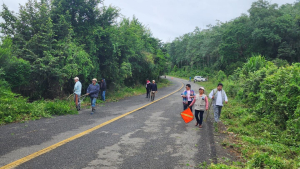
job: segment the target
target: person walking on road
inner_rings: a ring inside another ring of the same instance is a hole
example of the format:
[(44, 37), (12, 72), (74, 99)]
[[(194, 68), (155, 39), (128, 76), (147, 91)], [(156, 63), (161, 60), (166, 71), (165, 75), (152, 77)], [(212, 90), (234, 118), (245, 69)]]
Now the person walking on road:
[[(200, 87), (199, 90), (199, 95), (196, 95), (196, 96), (193, 101), (189, 106), (190, 107), (194, 105), (195, 103), (195, 117), (197, 122), (195, 126), (198, 126), (199, 124), (199, 128), (202, 128), (203, 115), (205, 110), (207, 111), (208, 109), (208, 99), (206, 95), (204, 93), (205, 90), (204, 87)], [(199, 120), (199, 116), (200, 114), (200, 118)]]
[(87, 94), (85, 94), (90, 96), (91, 103), (92, 109), (91, 115), (92, 114), (96, 111), (95, 110), (96, 100), (98, 96), (98, 94), (100, 90), (100, 86), (97, 82), (97, 80), (95, 77), (92, 81), (92, 85), (91, 83), (87, 89)]
[(147, 95), (146, 93), (146, 98), (150, 98), (150, 96), (151, 84), (149, 80), (147, 78), (146, 83), (146, 89)]
[[(192, 102), (194, 98), (195, 94), (195, 93), (192, 89), (191, 91), (191, 86), (190, 84), (186, 84), (186, 91), (185, 89), (181, 95), (182, 99), (183, 97), (183, 110), (186, 110), (188, 107)], [(192, 112), (192, 105), (190, 108)]]
[(82, 86), (81, 82), (80, 82), (78, 77), (75, 77), (74, 80), (75, 83), (74, 88), (74, 103), (75, 101), (77, 111), (81, 110), (80, 109), (80, 99), (79, 99), (81, 95)]
[(226, 94), (224, 90), (221, 88), (223, 88), (223, 84), (221, 83), (219, 83), (216, 89), (213, 89), (209, 95), (209, 98), (212, 99), (212, 103), (214, 112), (214, 116), (215, 122), (219, 122), (220, 120), (221, 111), (223, 106), (224, 102), (227, 104), (228, 103), (228, 99)]
[(155, 93), (157, 93), (157, 83), (156, 85), (155, 80), (153, 80), (151, 86), (151, 101), (153, 101), (155, 97)]
[(101, 93), (101, 97), (103, 101), (105, 101), (106, 87), (106, 83), (104, 77), (101, 81), (100, 87)]

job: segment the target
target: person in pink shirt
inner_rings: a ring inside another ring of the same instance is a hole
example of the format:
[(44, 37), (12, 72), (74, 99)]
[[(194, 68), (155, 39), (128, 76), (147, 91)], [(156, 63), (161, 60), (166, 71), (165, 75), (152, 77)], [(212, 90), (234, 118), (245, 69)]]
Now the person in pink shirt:
[[(208, 98), (204, 93), (205, 90), (204, 87), (200, 87), (199, 90), (199, 94), (197, 94), (192, 102), (189, 106), (190, 107), (194, 105), (195, 103), (195, 117), (197, 122), (195, 126), (198, 126), (199, 124), (199, 128), (202, 128), (203, 115), (205, 110), (207, 111), (208, 109)], [(199, 117), (199, 113), (200, 115), (200, 120)]]

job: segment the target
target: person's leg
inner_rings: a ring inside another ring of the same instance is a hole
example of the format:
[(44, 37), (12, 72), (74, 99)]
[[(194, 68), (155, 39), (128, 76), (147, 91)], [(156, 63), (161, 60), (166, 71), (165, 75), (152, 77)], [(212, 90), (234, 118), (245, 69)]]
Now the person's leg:
[(103, 96), (102, 95), (103, 91), (101, 90), (100, 89), (101, 100), (103, 100)]
[(220, 119), (221, 113), (222, 107), (223, 106), (218, 106), (218, 109), (219, 113), (218, 111), (219, 121)]
[(74, 99), (76, 107), (77, 109), (78, 105), (78, 95), (76, 94), (74, 94)]
[(80, 99), (80, 95), (78, 95), (78, 102), (77, 109), (79, 112), (81, 104)]
[(186, 110), (188, 107), (188, 105), (184, 103), (183, 104), (183, 110)]
[(154, 97), (153, 91), (151, 91), (151, 101), (153, 101)]
[(105, 95), (106, 91), (103, 91), (102, 96), (103, 97), (103, 101), (105, 101)]
[(204, 111), (200, 111), (200, 116), (199, 125), (201, 126), (203, 121), (203, 117)]
[(96, 103), (96, 97), (95, 99), (94, 97), (92, 101), (93, 105), (92, 107), (95, 109)]
[(148, 89), (146, 87), (146, 98), (148, 98)]
[(199, 113), (200, 111), (199, 110), (195, 110), (195, 114), (196, 122), (197, 120), (196, 126), (201, 123), (198, 122), (200, 122), (199, 117)]
[[(188, 101), (188, 105), (190, 105), (192, 102), (193, 101)], [(193, 106), (190, 107), (191, 112), (192, 112), (192, 108)]]
[(218, 108), (215, 104), (213, 107), (214, 112), (214, 116), (215, 122), (218, 122)]

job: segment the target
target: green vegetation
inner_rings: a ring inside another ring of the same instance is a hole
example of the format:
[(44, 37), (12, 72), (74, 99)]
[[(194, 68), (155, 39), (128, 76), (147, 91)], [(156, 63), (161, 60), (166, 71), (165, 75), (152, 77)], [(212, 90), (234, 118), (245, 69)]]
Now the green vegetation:
[(174, 74), (187, 77), (190, 76), (216, 76), (215, 71), (222, 70), (227, 76), (233, 74), (235, 69), (242, 66), (252, 55), (260, 54), (270, 61), (275, 60), (275, 62), (282, 60), (289, 64), (300, 61), (300, 52), (299, 48), (300, 38), (300, 2), (298, 1), (293, 4), (287, 4), (280, 6), (271, 3), (265, 0), (259, 0), (253, 3), (247, 14), (243, 14), (239, 17), (224, 23), (220, 22), (215, 25), (210, 25), (205, 29), (196, 28), (193, 32), (188, 33), (176, 38), (173, 42), (165, 44), (170, 56), (171, 68), (169, 68), (170, 75)]
[(65, 101), (57, 100), (64, 98), (73, 92), (74, 83), (73, 78), (78, 75), (83, 85), (82, 93), (84, 94), (92, 78), (106, 78), (108, 90), (107, 95), (109, 100), (114, 101), (124, 97), (143, 93), (142, 86), (147, 78), (159, 81), (159, 76), (165, 73), (168, 55), (163, 43), (152, 36), (151, 31), (135, 17), (131, 19), (122, 17), (119, 8), (111, 6), (103, 6), (102, 0), (54, 0), (50, 1), (44, 0), (29, 0), (24, 6), (20, 6), (19, 11), (11, 11), (4, 3), (0, 14), (2, 21), (0, 25), (1, 30), (0, 59), (0, 82), (6, 85), (0, 85), (1, 96), (0, 124), (6, 123), (55, 115), (70, 114), (77, 113), (69, 108), (75, 105)]
[[(242, 68), (235, 70), (235, 73), (222, 81), (226, 92), (229, 97), (229, 103), (223, 108), (221, 117), (228, 130), (225, 132), (233, 133), (237, 136), (233, 139), (230, 137), (222, 143), (223, 146), (234, 149), (236, 152), (241, 154), (241, 163), (236, 162), (232, 162), (224, 164), (211, 165), (210, 168), (300, 168), (300, 138), (298, 133), (300, 133), (300, 106), (299, 102), (300, 82), (300, 64), (298, 63), (281, 67), (277, 67), (274, 62), (266, 61), (262, 56), (256, 56), (251, 58), (244, 64)], [(200, 82), (207, 90), (207, 92), (216, 87), (218, 80), (213, 79), (209, 82)], [(217, 125), (215, 127), (217, 132), (220, 132)]]
[[(0, 81), (1, 85), (0, 94), (0, 125), (7, 123), (16, 122), (20, 122), (28, 120), (33, 120), (38, 119), (42, 117), (50, 117), (53, 115), (76, 114), (78, 113), (74, 108), (74, 103), (69, 102), (60, 100), (48, 101), (41, 100), (30, 103), (29, 104), (28, 99), (23, 97), (18, 94), (13, 93), (8, 86), (10, 86), (6, 82)], [(73, 105), (73, 109), (71, 109), (71, 104)]]
[[(79, 113), (75, 109), (75, 105), (72, 97), (68, 100), (57, 100), (59, 99), (51, 100), (43, 100), (35, 101), (31, 103), (28, 102), (28, 98), (24, 98), (24, 97), (18, 94), (13, 93), (9, 87), (8, 83), (4, 81), (0, 81), (1, 90), (0, 91), (0, 125), (8, 123), (17, 122), (23, 122), (29, 120), (34, 120), (39, 119), (42, 117), (51, 117), (54, 115), (77, 114)], [(143, 94), (145, 93), (145, 85), (139, 85), (132, 88), (126, 87), (117, 91), (108, 92), (106, 102), (117, 101), (120, 99), (127, 97)], [(165, 79), (160, 79), (157, 83), (158, 89), (171, 85), (171, 82)], [(85, 108), (89, 108), (90, 103), (88, 98), (86, 98), (83, 103), (81, 103), (83, 109)], [(105, 103), (99, 99), (97, 101), (98, 104)]]
[[(219, 23), (202, 30), (196, 27), (195, 31), (176, 38), (173, 42), (166, 44), (171, 64), (170, 75), (187, 78), (197, 76), (208, 76), (208, 82), (199, 82), (209, 91), (216, 86), (218, 82), (222, 82), (230, 99), (229, 104), (224, 107), (222, 115), (223, 123), (228, 127), (228, 131), (235, 136), (230, 136), (221, 144), (241, 154), (240, 162), (212, 165), (209, 168), (300, 168), (300, 106), (299, 102), (300, 98), (300, 52), (300, 2), (279, 6), (263, 0), (259, 0), (253, 3), (247, 14), (243, 14), (239, 17), (225, 23)], [(214, 129), (218, 132), (224, 132), (216, 125)]]
[(154, 79), (158, 80), (159, 76), (165, 73), (167, 53), (163, 44), (157, 39), (153, 37), (150, 30), (145, 26), (135, 17), (131, 19), (121, 17), (120, 11), (117, 7), (109, 6), (103, 6), (102, 0), (54, 0), (50, 1), (42, 0), (28, 0), (25, 6), (20, 6), (19, 11), (10, 11), (5, 3), (0, 14), (3, 20), (0, 24), (2, 45), (0, 47), (0, 52), (1, 70), (1, 79), (8, 82), (13, 92), (18, 93), (33, 100), (46, 99), (53, 99), (69, 95), (73, 89), (73, 77), (78, 76), (83, 85), (83, 92), (94, 77), (98, 79), (105, 78), (107, 83), (108, 89), (112, 91), (145, 83), (146, 78)]

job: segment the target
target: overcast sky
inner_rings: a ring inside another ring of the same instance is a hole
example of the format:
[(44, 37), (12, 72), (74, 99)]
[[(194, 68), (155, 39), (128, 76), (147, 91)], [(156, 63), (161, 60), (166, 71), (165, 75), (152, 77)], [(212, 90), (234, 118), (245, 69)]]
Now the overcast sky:
[[(247, 10), (252, 6), (250, 5), (257, 0), (104, 0), (105, 6), (112, 5), (120, 8), (123, 15), (127, 17), (131, 17), (134, 15), (146, 26), (151, 29), (153, 36), (162, 40), (165, 42), (171, 41), (175, 38), (189, 32), (192, 32), (197, 25), (200, 29), (206, 28), (206, 25), (215, 24), (217, 19), (223, 22), (229, 21), (239, 16), (243, 13), (247, 13)], [(24, 5), (27, 0), (0, 0), (6, 4), (10, 9), (17, 12), (20, 4)], [(293, 3), (297, 0), (272, 0), (271, 3), (276, 3), (280, 5), (288, 3)]]

